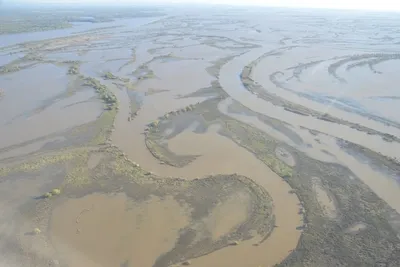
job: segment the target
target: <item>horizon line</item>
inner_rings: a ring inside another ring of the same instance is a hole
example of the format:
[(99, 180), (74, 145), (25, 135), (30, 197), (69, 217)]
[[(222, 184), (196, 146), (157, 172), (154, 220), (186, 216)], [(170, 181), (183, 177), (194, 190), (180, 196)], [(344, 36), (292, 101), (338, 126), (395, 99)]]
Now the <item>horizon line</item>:
[(278, 5), (251, 3), (225, 3), (217, 2), (215, 3), (199, 2), (173, 1), (168, 3), (162, 2), (153, 2), (139, 1), (134, 3), (120, 2), (113, 2), (115, 3), (107, 2), (87, 3), (80, 1), (75, 0), (71, 0), (66, 2), (60, 2), (52, 0), (46, 0), (32, 3), (31, 1), (22, 0), (10, 4), (6, 2), (2, 1), (3, 6), (21, 6), (24, 4), (29, 4), (29, 6), (58, 5), (65, 5), (84, 6), (88, 7), (90, 6), (97, 7), (95, 6), (122, 7), (145, 6), (169, 6), (173, 5), (190, 6), (221, 6), (235, 8), (269, 8), (292, 9), (305, 9), (320, 10), (343, 11), (347, 11), (370, 12), (375, 13), (384, 12), (395, 13), (399, 13), (400, 11), (399, 9), (375, 9), (369, 8), (341, 7), (303, 6), (292, 6)]

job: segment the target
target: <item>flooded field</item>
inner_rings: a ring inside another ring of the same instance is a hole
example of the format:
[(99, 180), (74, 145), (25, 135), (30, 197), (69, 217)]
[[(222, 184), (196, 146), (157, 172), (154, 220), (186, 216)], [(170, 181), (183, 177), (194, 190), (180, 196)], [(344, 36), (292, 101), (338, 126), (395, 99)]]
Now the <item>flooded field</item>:
[(1, 35), (0, 60), (0, 266), (121, 266), (125, 267), (212, 266), (250, 267), (267, 266), (400, 266), (400, 121), (398, 107), (400, 96), (398, 90), (400, 63), (398, 23), (393, 15), (324, 11), (306, 13), (296, 10), (247, 10), (221, 9), (166, 10), (167, 16), (120, 19), (110, 22), (76, 24), (72, 28), (25, 34)]

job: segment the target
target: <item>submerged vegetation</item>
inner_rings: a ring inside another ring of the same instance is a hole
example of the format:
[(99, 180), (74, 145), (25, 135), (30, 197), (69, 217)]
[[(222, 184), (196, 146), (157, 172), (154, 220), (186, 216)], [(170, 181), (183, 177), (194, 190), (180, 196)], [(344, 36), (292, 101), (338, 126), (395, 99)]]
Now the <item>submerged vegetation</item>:
[(110, 72), (106, 72), (104, 75), (104, 78), (107, 79), (113, 80), (118, 78), (118, 77), (114, 75)]
[[(204, 127), (217, 122), (221, 127), (219, 133), (231, 139), (236, 143), (252, 153), (281, 177), (293, 188), (290, 193), (297, 195), (301, 202), (298, 212), (304, 216), (304, 225), (298, 227), (304, 231), (297, 247), (284, 262), (276, 266), (335, 266), (343, 262), (351, 266), (372, 266), (383, 259), (391, 259), (389, 266), (396, 266), (400, 261), (400, 241), (390, 223), (391, 217), (395, 213), (384, 201), (380, 199), (365, 185), (358, 178), (351, 180), (350, 176), (354, 177), (353, 173), (341, 165), (326, 163), (315, 160), (300, 152), (276, 140), (264, 132), (253, 127), (227, 117), (219, 112), (215, 107), (212, 99), (195, 106), (193, 114), (176, 113), (172, 116), (164, 117), (163, 123), (152, 124), (146, 137), (146, 143), (152, 143), (148, 147), (156, 157), (166, 162), (176, 161), (178, 159), (168, 151), (160, 150), (162, 140), (175, 135), (176, 132), (163, 137), (164, 131), (172, 125), (180, 125), (180, 128), (189, 126), (191, 122), (196, 121)], [(338, 216), (334, 218), (328, 217), (318, 197), (319, 192), (312, 190), (315, 177), (319, 177), (321, 189), (334, 200), (334, 207)], [(295, 159), (295, 165), (291, 167), (277, 157), (274, 152), (278, 146), (283, 147), (287, 154)], [(354, 233), (347, 229), (361, 221), (368, 227)]]
[(0, 74), (5, 74), (10, 73), (17, 72), (22, 69), (18, 66), (2, 66), (4, 67), (0, 67)]
[(222, 133), (229, 136), (239, 145), (245, 148), (250, 151), (254, 154), (273, 171), (281, 177), (286, 179), (293, 176), (293, 168), (283, 162), (283, 161), (276, 157), (274, 151), (278, 145), (278, 142), (270, 138), (266, 138), (263, 132), (253, 127), (239, 123), (236, 121), (231, 120), (226, 122), (225, 127)]
[[(96, 119), (68, 130), (5, 148), (6, 159), (0, 170), (0, 182), (13, 190), (19, 186), (23, 188), (15, 201), (6, 200), (5, 210), (11, 209), (13, 228), (29, 231), (23, 235), (17, 234), (15, 240), (7, 240), (16, 251), (16, 258), (28, 259), (22, 266), (66, 265), (58, 256), (64, 252), (52, 239), (53, 211), (72, 199), (78, 203), (87, 195), (104, 193), (114, 196), (121, 193), (129, 198), (129, 204), (142, 205), (154, 197), (164, 200), (171, 198), (179, 204), (188, 219), (182, 227), (173, 226), (176, 231), (176, 239), (168, 250), (155, 258), (154, 266), (190, 265), (197, 258), (229, 246), (239, 250), (245, 241), (257, 237), (263, 238), (252, 245), (260, 246), (277, 227), (274, 213), (278, 215), (268, 191), (252, 180), (238, 174), (224, 175), (208, 175), (207, 170), (194, 179), (163, 177), (161, 172), (143, 169), (112, 143), (111, 136), (120, 104), (113, 90), (115, 86), (127, 92), (130, 99), (130, 110), (124, 105), (122, 115), (131, 122), (141, 111), (142, 97), (163, 97), (162, 92), (171, 99), (177, 96), (152, 80), (154, 88), (140, 81), (156, 77), (148, 65), (158, 60), (165, 64), (172, 55), (155, 57), (132, 72), (128, 72), (132, 79), (124, 78), (120, 72), (104, 72), (96, 78), (83, 76), (80, 72), (81, 61), (67, 60), (58, 62), (46, 60), (47, 56), (61, 57), (69, 53), (81, 56), (90, 51), (99, 51), (104, 47), (116, 50), (133, 42), (128, 36), (135, 34), (140, 30), (125, 31), (120, 41), (114, 31), (119, 25), (88, 30), (83, 34), (15, 45), (13, 53), (30, 52), (0, 68), (0, 74), (14, 72), (37, 64), (48, 63), (69, 68), (62, 73), (67, 75), (68, 83), (65, 95), (72, 96), (79, 90), (89, 89), (89, 101), (104, 104), (104, 109), (98, 110)], [(147, 148), (156, 159), (151, 164), (160, 170), (165, 166), (169, 172), (175, 169), (162, 164), (183, 168), (202, 156), (174, 154), (167, 142), (184, 131), (190, 130), (199, 134), (208, 132), (210, 126), (216, 126), (216, 133), (229, 139), (248, 152), (278, 175), (273, 177), (301, 201), (293, 201), (293, 210), (298, 206), (297, 228), (301, 233), (300, 241), (284, 261), (276, 265), (281, 267), (298, 266), (382, 266), (391, 267), (400, 266), (400, 231), (394, 226), (400, 222), (396, 212), (375, 194), (349, 169), (339, 164), (319, 161), (273, 137), (270, 132), (261, 130), (227, 115), (251, 113), (240, 104), (228, 106), (226, 114), (221, 113), (219, 104), (228, 98), (218, 81), (220, 67), (234, 56), (216, 61), (204, 71), (216, 78), (210, 86), (177, 98), (199, 97), (208, 99), (202, 102), (172, 110), (157, 118), (161, 107), (153, 106), (155, 112), (138, 117), (129, 126), (144, 126), (144, 141)], [(17, 18), (13, 29), (6, 25), (0, 32), (38, 31), (46, 21), (50, 23), (45, 30), (69, 27), (71, 22), (89, 22), (110, 21), (117, 17), (155, 16), (160, 13), (153, 9), (138, 12), (128, 9), (115, 12), (99, 10), (93, 13), (83, 10), (81, 14), (64, 15), (54, 18), (44, 10), (37, 13), (41, 22), (31, 26), (20, 23)], [(250, 78), (253, 64), (243, 68), (241, 79), (248, 90), (293, 113), (335, 123), (343, 123), (352, 128), (379, 135), (386, 141), (398, 141), (397, 137), (345, 122), (326, 114), (316, 113), (306, 107), (298, 106), (278, 96), (267, 93)], [(205, 45), (218, 49), (240, 52), (259, 45), (239, 42), (226, 37), (199, 35), (191, 39), (188, 46)], [(242, 208), (234, 205), (234, 211), (225, 211), (223, 205), (234, 198), (245, 206), (242, 219), (224, 234), (214, 238), (212, 231), (217, 218), (211, 217), (220, 211), (224, 219)], [(142, 33), (156, 46), (148, 49), (149, 54), (161, 53), (163, 49), (174, 49), (178, 55), (185, 48), (172, 43), (183, 38), (178, 32), (171, 40), (161, 40), (164, 35), (175, 35), (172, 31), (159, 32), (151, 26)], [(362, 151), (362, 155), (392, 171), (400, 171), (397, 161), (339, 139), (338, 144), (346, 151)], [(262, 123), (302, 146), (309, 145), (287, 124), (260, 114), (253, 115)], [(83, 239), (84, 229), (78, 224), (86, 220), (79, 216), (84, 212), (90, 212), (91, 208), (77, 205), (71, 214), (63, 213), (61, 217), (73, 221), (73, 234)], [(170, 21), (162, 20), (162, 26), (177, 23), (178, 30), (184, 25), (198, 24), (197, 19), (187, 17), (181, 22), (175, 17)], [(29, 255), (36, 244), (45, 249), (51, 260)], [(136, 48), (132, 48), (129, 62), (121, 66), (120, 71), (136, 60)], [(20, 157), (12, 155), (14, 149), (28, 147), (27, 152)], [(130, 231), (139, 221), (146, 220), (137, 215), (129, 223)], [(326, 211), (321, 195), (329, 199), (330, 213)], [(88, 243), (109, 244), (103, 240), (88, 238)], [(68, 107), (85, 102), (74, 99)], [(0, 16), (0, 25), (11, 18)], [(139, 157), (144, 146), (133, 152)], [(145, 106), (142, 112), (148, 112), (150, 106)], [(91, 96), (93, 88), (98, 98)], [(128, 134), (123, 138), (138, 138)], [(104, 38), (112, 35), (112, 42)], [(114, 137), (122, 139), (118, 131)], [(150, 116), (152, 121), (142, 121)], [(143, 240), (133, 240), (140, 245)], [(291, 39), (283, 38), (282, 44)], [(263, 171), (258, 182), (265, 176)], [(102, 219), (94, 216), (97, 223)], [(318, 136), (318, 131), (309, 131)], [(128, 238), (130, 233), (122, 232)], [(0, 254), (3, 246), (0, 240)], [(23, 250), (23, 244), (30, 249)]]
[(154, 73), (151, 69), (150, 70), (146, 64), (143, 64), (140, 66), (132, 73), (134, 77), (136, 77), (138, 81), (142, 81), (148, 79), (154, 78), (155, 77)]
[[(367, 133), (369, 135), (377, 135), (387, 142), (400, 142), (400, 138), (394, 135), (378, 131), (357, 123), (351, 122), (341, 118), (338, 118), (326, 113), (317, 111), (285, 99), (279, 95), (271, 93), (263, 88), (252, 79), (251, 74), (254, 67), (265, 57), (270, 55), (269, 52), (243, 68), (240, 77), (244, 87), (252, 93), (275, 105), (284, 107), (283, 108), (287, 111), (306, 116), (311, 116), (321, 120), (333, 123), (345, 125), (353, 129)], [(282, 74), (281, 72), (276, 72), (270, 75), (270, 80), (278, 87), (287, 90), (283, 85), (276, 81), (275, 76)], [(368, 117), (380, 121), (382, 118), (375, 117), (369, 114)], [(399, 125), (392, 125), (396, 127), (400, 127)], [(302, 97), (306, 97), (305, 95), (301, 95)], [(360, 114), (364, 116), (366, 114)], [(390, 124), (394, 124), (392, 121)]]
[[(167, 178), (158, 177), (152, 173), (141, 169), (139, 165), (127, 159), (125, 155), (113, 146), (108, 146), (84, 153), (71, 151), (74, 156), (69, 162), (65, 162), (61, 167), (67, 170), (63, 183), (63, 193), (59, 200), (63, 202), (66, 197), (80, 198), (89, 195), (94, 192), (116, 193), (123, 192), (130, 197), (131, 201), (139, 204), (149, 199), (150, 196), (168, 197), (172, 196), (175, 200), (188, 206), (193, 212), (191, 216), (195, 218), (178, 233), (185, 247), (177, 247), (158, 258), (158, 262), (163, 266), (167, 264), (176, 264), (194, 257), (198, 257), (228, 246), (239, 245), (241, 241), (248, 240), (255, 234), (262, 236), (268, 236), (274, 228), (273, 201), (266, 191), (251, 180), (245, 177), (237, 175), (220, 175), (205, 177), (200, 180), (191, 181), (179, 178)], [(252, 207), (245, 212), (246, 217), (239, 227), (232, 229), (224, 235), (214, 240), (207, 238), (206, 229), (200, 230), (201, 234), (197, 239), (182, 239), (196, 227), (197, 219), (207, 218), (210, 212), (216, 207), (216, 203), (223, 203), (239, 192), (249, 197), (248, 204)], [(47, 229), (55, 218), (51, 217), (53, 209), (57, 209), (57, 201), (53, 201), (53, 197), (61, 193), (61, 189), (55, 188), (36, 201), (32, 207), (35, 212), (32, 219), (38, 229)], [(103, 155), (94, 169), (88, 169), (88, 159), (94, 153)], [(78, 216), (74, 215), (66, 218), (72, 219), (77, 224), (83, 211), (89, 211), (90, 209), (78, 206)], [(42, 171), (50, 171), (54, 166), (51, 164), (42, 166)], [(52, 232), (42, 236), (47, 241)], [(41, 234), (41, 230), (33, 230), (36, 235)], [(61, 155), (54, 155), (57, 159)], [(57, 253), (53, 256), (57, 259)], [(207, 199), (203, 198), (206, 193)], [(133, 219), (132, 224), (136, 224)], [(28, 160), (27, 165), (31, 164)]]
[(46, 192), (43, 196), (44, 198), (48, 198), (52, 197), (52, 193), (48, 192)]
[(75, 75), (79, 74), (79, 65), (77, 64), (73, 64), (73, 65), (69, 67), (68, 72), (69, 75)]

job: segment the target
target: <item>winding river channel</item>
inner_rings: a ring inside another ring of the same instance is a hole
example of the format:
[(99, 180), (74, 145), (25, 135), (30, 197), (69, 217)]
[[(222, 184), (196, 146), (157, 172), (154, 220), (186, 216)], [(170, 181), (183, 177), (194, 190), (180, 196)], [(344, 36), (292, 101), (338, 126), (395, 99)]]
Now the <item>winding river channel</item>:
[[(67, 140), (67, 133), (76, 137), (80, 126), (94, 122), (106, 112), (101, 102), (89, 86), (77, 93), (73, 87), (83, 77), (95, 78), (115, 95), (118, 106), (108, 141), (100, 144), (100, 148), (116, 146), (127, 159), (140, 165), (141, 169), (161, 177), (185, 179), (189, 181), (205, 179), (211, 175), (238, 174), (247, 177), (267, 191), (273, 200), (274, 228), (266, 240), (256, 234), (250, 239), (190, 260), (187, 265), (198, 267), (209, 266), (253, 267), (260, 266), (273, 266), (282, 262), (297, 248), (305, 225), (301, 201), (286, 181), (249, 151), (219, 132), (221, 125), (215, 122), (205, 127), (204, 134), (187, 127), (163, 144), (177, 156), (196, 155), (195, 160), (182, 167), (174, 167), (156, 158), (146, 145), (146, 135), (149, 125), (171, 112), (212, 99), (217, 94), (215, 112), (256, 128), (273, 138), (321, 163), (335, 163), (346, 167), (394, 210), (400, 213), (400, 175), (369, 163), (343, 149), (339, 142), (349, 142), (372, 151), (395, 162), (400, 158), (400, 132), (399, 121), (385, 110), (380, 113), (370, 110), (366, 103), (380, 107), (382, 99), (397, 99), (400, 94), (392, 88), (396, 80), (384, 71), (390, 69), (400, 70), (397, 55), (390, 44), (365, 43), (364, 36), (350, 42), (344, 25), (337, 25), (337, 34), (323, 32), (315, 25), (299, 19), (301, 23), (309, 25), (302, 31), (293, 26), (281, 30), (285, 18), (273, 17), (269, 24), (262, 23), (262, 14), (245, 13), (240, 20), (234, 10), (230, 20), (217, 12), (206, 15), (193, 11), (182, 14), (177, 11), (166, 17), (126, 20), (117, 20), (111, 23), (81, 25), (67, 30), (1, 36), (0, 47), (6, 47), (0, 56), (0, 67), (16, 60), (10, 51), (19, 55), (31, 53), (29, 46), (41, 41), (46, 45), (37, 47), (41, 62), (28, 67), (17, 61), (22, 70), (0, 75), (0, 89), (4, 88), (4, 99), (0, 98), (0, 161), (0, 168), (20, 156), (23, 160), (41, 149)], [(2, 181), (4, 197), (0, 204), (4, 216), (17, 216), (13, 210), (32, 200), (50, 182), (39, 176), (29, 182), (36, 185), (26, 189), (20, 179)], [(243, 72), (250, 69), (249, 78), (264, 91), (298, 105), (331, 115), (371, 130), (367, 132), (346, 125), (291, 111), (263, 98), (247, 88), (242, 76)], [(178, 218), (181, 207), (169, 198), (161, 209), (151, 201), (149, 209), (169, 219), (163, 227), (176, 230), (172, 224), (178, 222), (182, 229), (188, 222), (188, 218)], [(380, 86), (387, 88), (382, 95), (375, 92), (361, 79), (350, 79), (350, 72), (357, 67), (369, 75), (379, 75)], [(242, 204), (239, 197), (227, 209), (227, 214), (217, 214), (222, 228), (229, 228), (235, 219), (236, 206)], [(153, 266), (157, 258), (176, 242), (174, 232), (165, 248), (161, 245), (144, 260), (143, 267)], [(124, 197), (108, 203), (103, 196), (95, 195), (84, 203), (89, 205), (96, 200), (123, 214)], [(262, 115), (278, 122), (292, 132), (293, 139), (261, 120)], [(10, 222), (0, 218), (0, 231), (9, 232), (15, 231)], [(320, 192), (335, 208), (333, 200), (316, 183), (309, 189)], [(24, 194), (17, 200), (5, 189), (4, 185)], [(146, 230), (157, 226), (156, 218), (138, 213), (151, 221)], [(350, 92), (353, 87), (367, 88), (365, 94)], [(62, 220), (56, 231), (62, 232), (68, 223)], [(392, 137), (390, 141), (370, 132), (379, 132)], [(152, 240), (142, 240), (144, 247), (152, 248)], [(81, 204), (77, 203), (64, 206), (66, 212)], [(342, 87), (349, 89), (337, 97), (337, 90)], [(240, 105), (242, 112), (234, 112), (229, 108)], [(89, 260), (85, 266), (102, 266)], [(64, 210), (54, 212), (61, 219)], [(31, 86), (40, 92), (32, 95)], [(138, 235), (145, 239), (145, 235), (136, 229)], [(121, 223), (120, 226), (129, 229), (130, 225)], [(17, 93), (23, 94), (18, 103)], [(74, 67), (78, 73), (70, 74)], [(315, 98), (303, 97), (307, 93)], [(386, 84), (384, 77), (392, 80)], [(208, 95), (201, 91), (213, 92)]]

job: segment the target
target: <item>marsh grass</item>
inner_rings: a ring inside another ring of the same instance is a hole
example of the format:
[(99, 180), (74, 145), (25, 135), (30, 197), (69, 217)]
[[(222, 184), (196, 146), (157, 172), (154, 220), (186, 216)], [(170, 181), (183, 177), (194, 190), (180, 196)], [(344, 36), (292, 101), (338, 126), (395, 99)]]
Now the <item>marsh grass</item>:
[(102, 84), (97, 80), (93, 78), (89, 77), (90, 78), (85, 78), (85, 85), (94, 88), (98, 94), (101, 99), (102, 99), (106, 106), (105, 110), (99, 118), (95, 121), (95, 126), (99, 131), (95, 138), (91, 141), (89, 145), (93, 145), (104, 144), (110, 136), (115, 118), (119, 107), (118, 102), (116, 97), (108, 88), (108, 87)]
[(0, 177), (5, 176), (12, 172), (33, 172), (37, 171), (46, 166), (53, 164), (65, 162), (72, 160), (76, 155), (76, 153), (79, 153), (79, 150), (75, 150), (67, 151), (69, 150), (64, 150), (57, 154), (48, 156), (42, 156), (33, 160), (29, 162), (25, 162), (11, 167), (6, 167), (0, 168)]
[(266, 138), (266, 135), (261, 131), (253, 127), (244, 124), (234, 120), (228, 120), (225, 124), (225, 128), (222, 130), (229, 136), (231, 136), (232, 140), (252, 153), (278, 175), (283, 178), (291, 177), (293, 174), (293, 168), (289, 166), (275, 156), (274, 150), (278, 143), (272, 139)]
[(97, 134), (92, 141), (90, 141), (89, 145), (97, 145), (106, 143), (111, 133), (113, 126), (114, 121), (117, 114), (117, 110), (118, 109), (114, 108), (113, 109), (104, 111), (94, 124), (94, 127), (99, 130)]
[(85, 150), (80, 153), (76, 155), (72, 162), (73, 168), (68, 173), (65, 178), (63, 185), (75, 186), (79, 187), (90, 184), (91, 180), (89, 176), (88, 162), (89, 158), (89, 154), (88, 150)]

